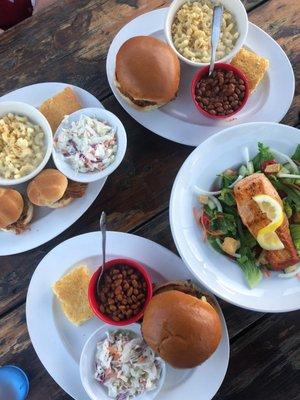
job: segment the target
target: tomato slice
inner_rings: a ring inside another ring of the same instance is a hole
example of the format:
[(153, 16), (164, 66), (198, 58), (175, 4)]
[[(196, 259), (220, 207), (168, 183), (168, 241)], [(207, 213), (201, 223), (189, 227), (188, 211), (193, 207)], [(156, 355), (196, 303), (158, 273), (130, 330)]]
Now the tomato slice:
[(205, 229), (208, 230), (210, 226), (210, 221), (209, 217), (204, 213), (206, 212), (203, 212), (200, 218), (200, 222)]
[(277, 164), (277, 161), (275, 160), (270, 160), (263, 162), (261, 168), (263, 172), (265, 171), (266, 167), (270, 165)]

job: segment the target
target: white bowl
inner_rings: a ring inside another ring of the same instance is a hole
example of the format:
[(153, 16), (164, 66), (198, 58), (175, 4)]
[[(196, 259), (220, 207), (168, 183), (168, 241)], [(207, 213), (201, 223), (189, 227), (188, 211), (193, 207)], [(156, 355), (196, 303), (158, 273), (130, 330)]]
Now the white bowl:
[(243, 274), (236, 262), (212, 249), (210, 245), (203, 240), (203, 232), (196, 222), (193, 212), (193, 207), (199, 208), (199, 204), (193, 190), (194, 184), (206, 191), (210, 189), (218, 174), (227, 169), (244, 163), (243, 148), (247, 145), (251, 159), (257, 154), (257, 143), (261, 142), (288, 155), (293, 154), (300, 141), (299, 129), (275, 123), (256, 122), (238, 125), (225, 129), (206, 140), (193, 151), (182, 166), (175, 180), (170, 201), (170, 222), (172, 234), (178, 251), (182, 259), (197, 279), (211, 291), (228, 302), (249, 309), (264, 312), (285, 312), (300, 309), (300, 286), (298, 278), (284, 279), (280, 278), (278, 272), (273, 272), (271, 277), (263, 279), (257, 287), (250, 289), (245, 281)]
[[(119, 166), (123, 159), (126, 151), (127, 143), (127, 138), (125, 128), (119, 118), (109, 111), (103, 108), (85, 108), (72, 113), (68, 118), (68, 123), (79, 120), (81, 115), (86, 115), (105, 122), (109, 125), (116, 129), (117, 141), (117, 153), (114, 161), (106, 168), (102, 171), (84, 172), (76, 172), (62, 154), (56, 151), (55, 146), (53, 146), (52, 155), (55, 164), (58, 170), (59, 170), (70, 179), (79, 182), (84, 182), (86, 183), (101, 180), (109, 175)], [(65, 123), (62, 121), (55, 134), (56, 136), (60, 131)]]
[[(224, 5), (225, 8), (232, 13), (236, 20), (237, 26), (239, 32), (239, 36), (232, 51), (222, 58), (216, 61), (217, 62), (224, 63), (229, 62), (242, 47), (245, 42), (247, 36), (248, 30), (248, 18), (246, 10), (243, 4), (240, 0), (221, 0), (220, 3)], [(170, 45), (180, 59), (186, 63), (192, 66), (197, 67), (203, 67), (209, 65), (209, 63), (204, 63), (192, 61), (183, 56), (176, 48), (173, 43), (171, 32), (171, 28), (175, 15), (178, 10), (188, 0), (174, 0), (170, 5), (169, 9), (165, 23), (165, 33), (168, 44)]]
[[(104, 400), (110, 400), (107, 389), (104, 385), (101, 384), (94, 378), (96, 343), (106, 338), (106, 332), (109, 332), (119, 330), (129, 330), (134, 332), (141, 337), (140, 325), (135, 323), (124, 327), (111, 326), (106, 324), (94, 332), (89, 338), (85, 344), (82, 351), (80, 361), (80, 375), (82, 384), (90, 399), (95, 400), (103, 399)], [(142, 395), (135, 397), (136, 400), (153, 400), (162, 388), (165, 378), (166, 370), (164, 361), (162, 361), (162, 373), (157, 388), (154, 390), (146, 392)]]
[(44, 157), (41, 162), (33, 171), (26, 175), (20, 178), (16, 179), (6, 179), (0, 176), (0, 185), (7, 186), (16, 185), (30, 180), (36, 176), (45, 166), (49, 159), (51, 155), (53, 144), (53, 136), (51, 128), (47, 120), (44, 116), (39, 110), (32, 106), (26, 103), (13, 101), (7, 102), (0, 102), (0, 118), (6, 114), (10, 112), (19, 115), (28, 117), (29, 120), (40, 126), (43, 131), (45, 135), (45, 153)]

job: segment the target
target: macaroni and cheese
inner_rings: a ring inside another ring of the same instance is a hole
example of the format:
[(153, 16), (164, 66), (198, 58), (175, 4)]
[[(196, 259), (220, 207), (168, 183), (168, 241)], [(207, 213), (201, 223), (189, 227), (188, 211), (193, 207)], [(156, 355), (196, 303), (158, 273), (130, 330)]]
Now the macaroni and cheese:
[[(198, 0), (196, 1), (188, 1), (179, 8), (175, 16), (171, 29), (172, 38), (174, 45), (178, 52), (191, 61), (206, 63), (210, 62), (211, 44), (211, 25), (213, 9), (216, 4), (209, 0)], [(235, 19), (231, 13), (224, 8), (220, 38), (216, 53), (216, 60), (220, 59), (231, 52), (239, 36)]]
[(30, 122), (26, 116), (22, 116), (10, 113), (0, 117), (0, 176), (6, 179), (17, 179), (29, 174), (31, 172), (40, 164), (43, 159), (45, 153), (44, 134), (40, 126)]

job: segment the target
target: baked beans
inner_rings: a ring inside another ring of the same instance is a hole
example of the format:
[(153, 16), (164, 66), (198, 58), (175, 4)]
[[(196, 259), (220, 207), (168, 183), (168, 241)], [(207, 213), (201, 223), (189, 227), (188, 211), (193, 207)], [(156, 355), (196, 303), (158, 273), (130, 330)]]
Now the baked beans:
[(204, 110), (212, 115), (222, 116), (226, 116), (231, 114), (241, 107), (246, 93), (246, 82), (238, 76), (235, 72), (219, 69), (213, 71), (212, 76), (204, 76), (197, 82), (195, 90), (195, 99)]
[(143, 308), (145, 304), (147, 291), (147, 285), (145, 279), (139, 271), (127, 265), (117, 265), (103, 272), (102, 282), (100, 285), (99, 297), (100, 305), (100, 311), (116, 322), (128, 319), (138, 314)]

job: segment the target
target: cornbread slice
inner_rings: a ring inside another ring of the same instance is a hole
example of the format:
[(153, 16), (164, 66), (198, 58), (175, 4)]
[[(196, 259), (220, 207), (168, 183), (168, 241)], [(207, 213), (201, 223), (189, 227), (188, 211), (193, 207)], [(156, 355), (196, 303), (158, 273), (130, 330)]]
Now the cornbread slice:
[(48, 121), (52, 129), (53, 134), (55, 133), (59, 125), (65, 116), (70, 114), (82, 108), (82, 106), (74, 92), (71, 87), (66, 87), (65, 89), (54, 96), (50, 98), (43, 102), (39, 109)]
[(244, 48), (242, 48), (231, 61), (231, 65), (232, 65), (242, 70), (248, 79), (250, 93), (254, 93), (253, 92), (263, 78), (269, 66), (269, 60), (265, 58), (260, 56), (253, 52)]
[(54, 293), (57, 297), (64, 313), (71, 323), (79, 325), (93, 317), (93, 313), (89, 305), (88, 296), (88, 287), (91, 273), (87, 267), (88, 266), (82, 265), (76, 267), (57, 281), (52, 287)]

